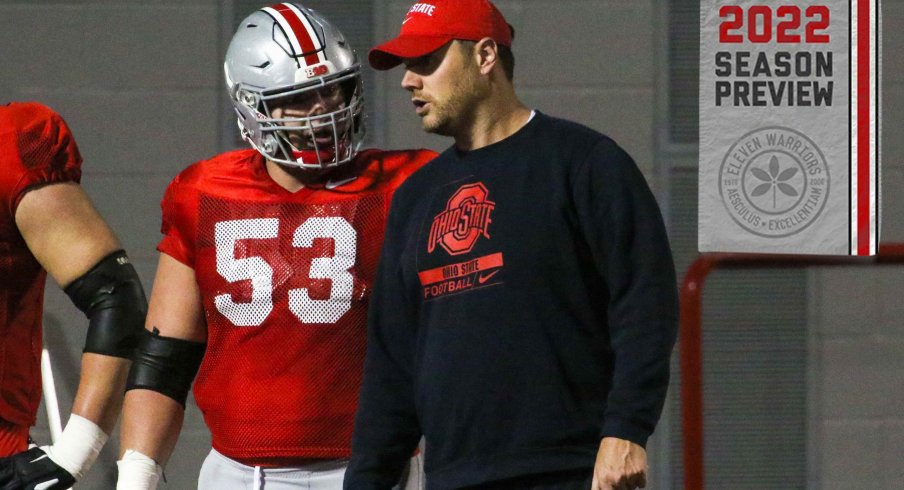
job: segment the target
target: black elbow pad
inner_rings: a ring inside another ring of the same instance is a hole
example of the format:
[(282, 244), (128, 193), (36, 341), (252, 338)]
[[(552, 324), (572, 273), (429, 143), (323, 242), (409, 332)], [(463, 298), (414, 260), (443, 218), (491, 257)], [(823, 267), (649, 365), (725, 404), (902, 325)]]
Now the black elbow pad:
[(128, 378), (125, 390), (138, 389), (146, 389), (158, 392), (173, 399), (185, 407), (188, 392), (201, 364), (206, 348), (206, 343), (160, 336), (159, 330), (155, 328), (153, 333), (143, 329)]
[(139, 332), (143, 330), (147, 309), (147, 300), (139, 278), (135, 270), (124, 251), (120, 250), (109, 255), (96, 264), (91, 270), (63, 289), (73, 302), (89, 319), (89, 326), (83, 351), (124, 358), (131, 358), (136, 345)]

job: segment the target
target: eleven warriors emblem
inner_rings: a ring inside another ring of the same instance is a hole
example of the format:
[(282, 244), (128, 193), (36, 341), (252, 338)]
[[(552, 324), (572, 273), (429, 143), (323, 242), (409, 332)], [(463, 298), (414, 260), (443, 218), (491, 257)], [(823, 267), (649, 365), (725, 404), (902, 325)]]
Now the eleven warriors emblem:
[(491, 214), (495, 207), (495, 203), (487, 200), (488, 192), (483, 183), (466, 184), (459, 188), (448, 201), (446, 209), (435, 217), (432, 223), (427, 246), (428, 253), (432, 253), (438, 244), (451, 255), (458, 255), (470, 252), (481, 235), (489, 239), (488, 228), (491, 221)]
[(722, 161), (719, 173), (719, 188), (722, 201), (728, 213), (735, 222), (750, 233), (767, 238), (778, 238), (793, 235), (805, 229), (817, 219), (824, 208), (828, 197), (830, 179), (828, 166), (823, 154), (813, 141), (801, 132), (789, 128), (776, 126), (757, 129), (743, 136), (731, 146)]

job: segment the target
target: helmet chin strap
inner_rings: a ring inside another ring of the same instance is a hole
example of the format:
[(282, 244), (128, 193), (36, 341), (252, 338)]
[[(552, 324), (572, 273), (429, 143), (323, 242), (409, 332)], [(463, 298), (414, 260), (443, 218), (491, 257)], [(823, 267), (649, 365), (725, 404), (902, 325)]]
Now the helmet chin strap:
[(296, 150), (293, 148), (292, 153), (292, 157), (295, 161), (299, 161), (306, 164), (318, 164), (323, 165), (323, 162), (333, 163), (336, 155), (334, 151), (320, 150), (321, 151), (309, 150)]
[(340, 139), (333, 148), (321, 150), (298, 150), (290, 144), (290, 148), (292, 148), (292, 156), (295, 161), (318, 163), (322, 165), (324, 161), (330, 164), (337, 164), (340, 160), (344, 159), (349, 152), (349, 143), (344, 139)]
[(274, 156), (281, 147), (275, 139), (279, 137), (289, 150), (292, 161), (309, 165), (318, 165), (325, 167), (337, 164), (339, 159), (348, 153), (348, 146), (347, 142), (341, 140), (337, 142), (339, 147), (332, 147), (328, 149), (306, 149), (302, 150), (297, 148), (284, 136), (278, 136), (270, 135), (265, 143), (265, 149), (269, 151), (268, 147), (272, 146), (273, 150), (267, 152)]

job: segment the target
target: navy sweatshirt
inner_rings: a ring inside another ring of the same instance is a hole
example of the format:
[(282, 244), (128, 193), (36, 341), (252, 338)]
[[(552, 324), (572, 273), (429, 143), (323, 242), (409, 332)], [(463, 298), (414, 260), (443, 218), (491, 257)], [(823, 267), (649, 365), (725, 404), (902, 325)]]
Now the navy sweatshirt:
[(633, 160), (609, 138), (583, 126), (538, 113), (524, 128), (500, 142), (464, 154), (452, 147), (410, 177), (394, 196), (370, 308), (367, 358), (353, 440), (352, 457), (344, 482), (347, 489), (390, 489), (423, 434), (426, 440), (425, 465), (428, 489), (455, 488), (535, 473), (593, 467), (601, 437), (614, 436), (644, 445), (660, 416), (669, 380), (669, 358), (676, 337), (678, 310), (675, 271), (659, 208)]

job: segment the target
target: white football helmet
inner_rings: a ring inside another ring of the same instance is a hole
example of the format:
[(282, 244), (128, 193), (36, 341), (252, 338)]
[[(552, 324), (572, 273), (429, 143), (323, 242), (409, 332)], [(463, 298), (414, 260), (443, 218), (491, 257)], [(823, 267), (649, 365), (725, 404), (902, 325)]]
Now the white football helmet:
[[(362, 145), (364, 134), (363, 93), (360, 66), (355, 53), (338, 29), (317, 12), (296, 3), (279, 3), (256, 11), (242, 21), (228, 48), (224, 65), (227, 88), (237, 114), (239, 127), (243, 138), (266, 158), (283, 165), (319, 169), (341, 165), (352, 160)], [(310, 111), (287, 111), (274, 119), (273, 111), (290, 102), (311, 108), (315, 102), (318, 108)]]

